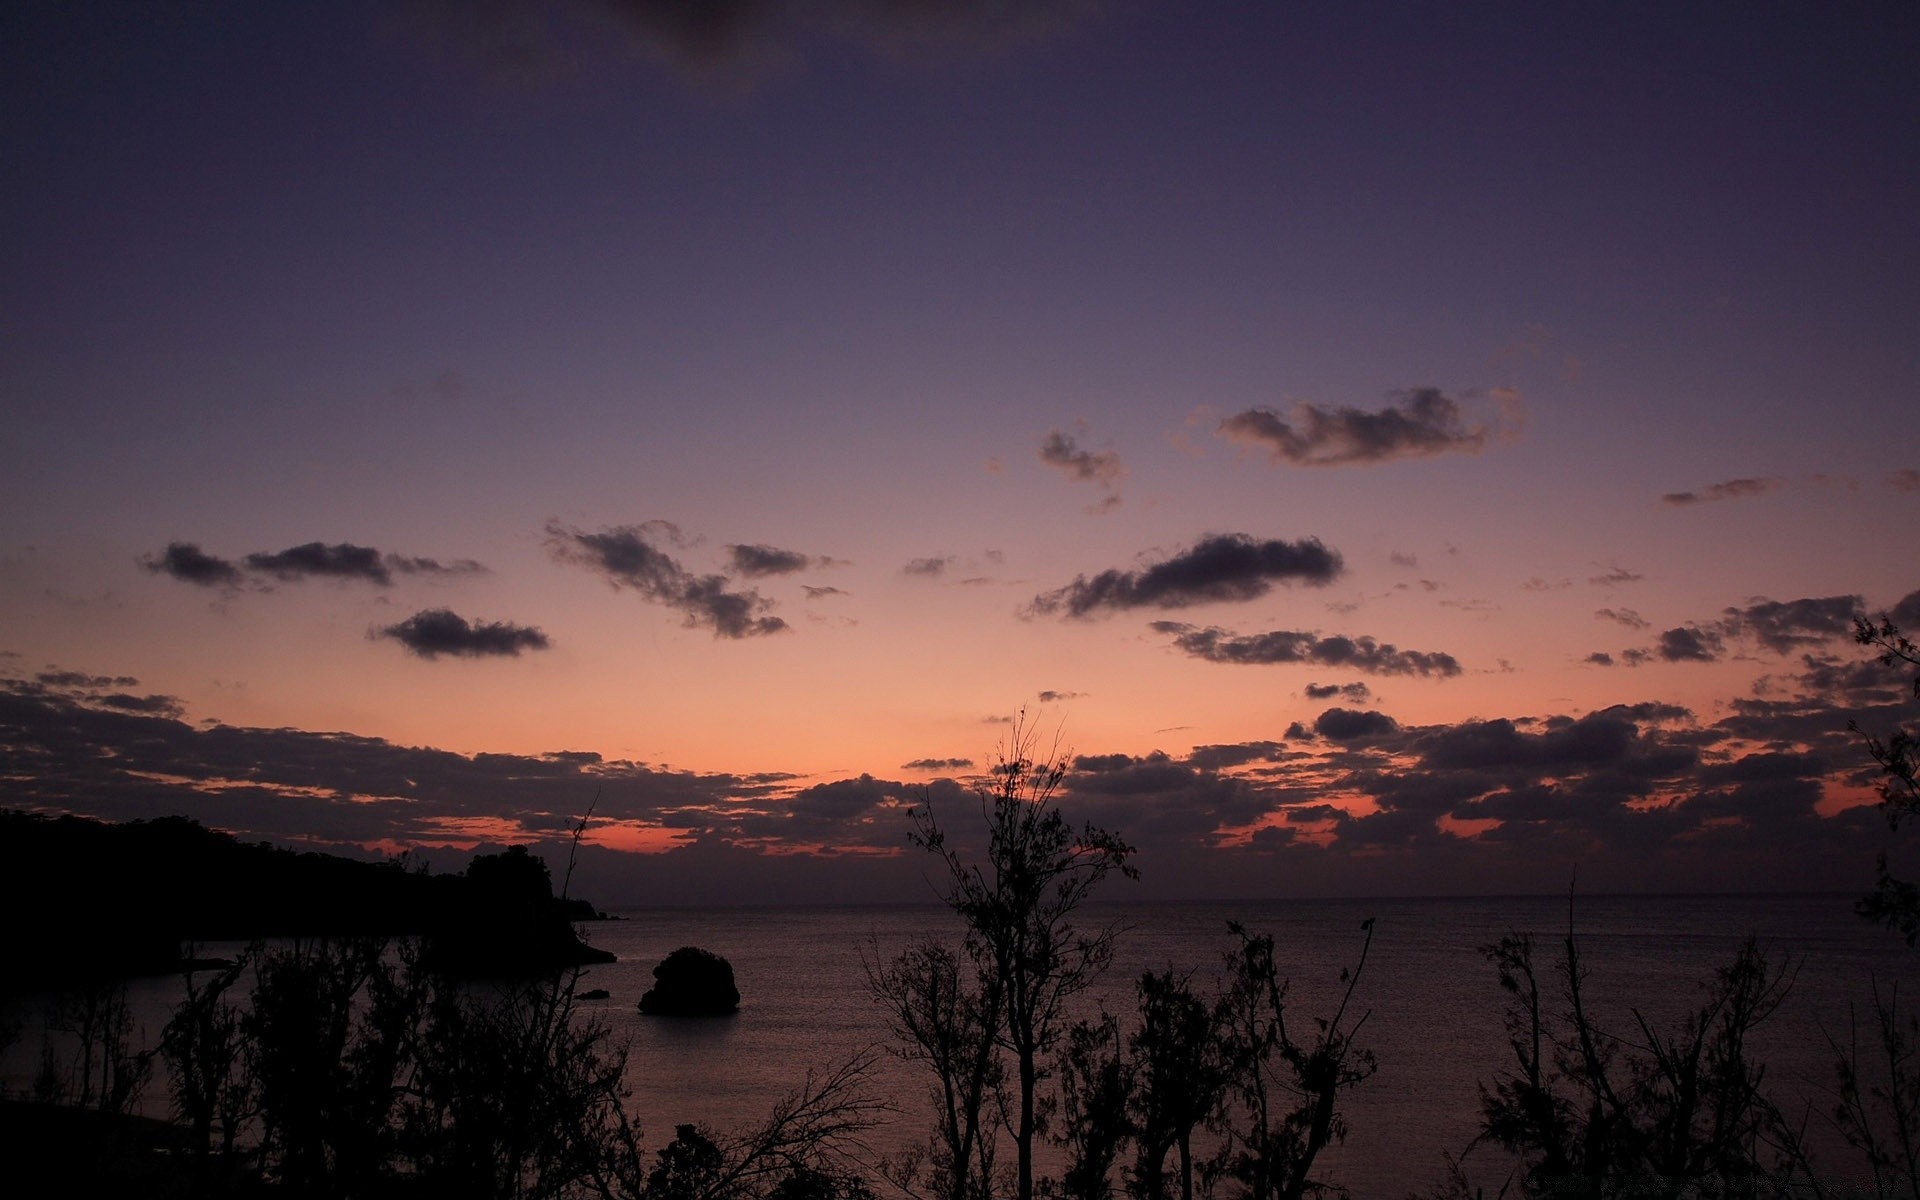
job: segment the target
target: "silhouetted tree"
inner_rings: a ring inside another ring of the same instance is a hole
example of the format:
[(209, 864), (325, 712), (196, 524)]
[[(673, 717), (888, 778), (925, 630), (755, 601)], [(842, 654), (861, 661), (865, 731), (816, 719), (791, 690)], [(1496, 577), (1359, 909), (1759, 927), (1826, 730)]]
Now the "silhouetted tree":
[(1076, 912), (1109, 873), (1138, 874), (1126, 863), (1133, 850), (1119, 836), (1089, 825), (1075, 832), (1052, 804), (1068, 768), (1063, 754), (1035, 759), (1033, 734), (1018, 720), (992, 771), (992, 784), (978, 792), (987, 841), (979, 861), (951, 842), (927, 802), (911, 810), (913, 842), (941, 859), (950, 876), (945, 899), (967, 926), (966, 948), (982, 973), (996, 982), (1001, 1003), (1000, 1039), (1014, 1060), (1016, 1082), (1012, 1131), (1016, 1149), (1016, 1200), (1034, 1200), (1033, 1149), (1038, 1126), (1037, 1088), (1045, 1060), (1066, 1025), (1065, 1003), (1093, 983), (1111, 962), (1115, 929), (1082, 930), (1073, 923)]
[(884, 967), (871, 960), (865, 963), (869, 991), (881, 1005), (899, 1057), (925, 1064), (935, 1078), (932, 1086), (936, 1123), (928, 1154), (933, 1193), (943, 1200), (984, 1200), (990, 1194), (995, 1154), (995, 1131), (988, 1109), (1005, 1075), (997, 1047), (1002, 1016), (998, 977), (981, 974), (946, 945), (928, 939), (909, 948)]
[(1345, 1138), (1346, 1127), (1338, 1106), (1342, 1093), (1368, 1079), (1375, 1072), (1375, 1059), (1356, 1040), (1370, 1013), (1353, 1013), (1353, 1001), (1370, 949), (1375, 924), (1370, 917), (1360, 925), (1365, 935), (1356, 965), (1341, 970), (1342, 996), (1332, 1017), (1314, 1019), (1312, 1037), (1302, 1039), (1288, 1026), (1287, 981), (1281, 977), (1271, 934), (1251, 935), (1238, 922), (1229, 925), (1239, 944), (1228, 954), (1226, 988), (1216, 1011), (1217, 1038), (1232, 1106), (1224, 1122), (1225, 1144), (1220, 1158), (1222, 1174), (1240, 1184), (1249, 1200), (1296, 1200), (1319, 1186), (1311, 1176), (1317, 1156), (1331, 1143)]
[(1130, 1039), (1135, 1087), (1133, 1096), (1134, 1130), (1137, 1151), (1132, 1193), (1141, 1200), (1162, 1200), (1166, 1196), (1165, 1161), (1169, 1152), (1178, 1151), (1180, 1200), (1193, 1200), (1192, 1136), (1197, 1127), (1214, 1115), (1223, 1098), (1227, 1081), (1226, 1065), (1217, 1046), (1220, 1022), (1214, 1007), (1192, 990), (1189, 976), (1168, 971), (1144, 973), (1136, 984), (1141, 1023)]
[(184, 976), (185, 996), (162, 1031), (161, 1050), (168, 1064), (176, 1113), (187, 1122), (197, 1171), (205, 1180), (214, 1161), (213, 1131), (217, 1127), (220, 1134), (218, 1162), (230, 1165), (241, 1130), (253, 1114), (253, 1088), (243, 1030), (244, 1009), (226, 997), (247, 971), (257, 950), (250, 948), (227, 965), (214, 969), (204, 982), (198, 977), (208, 972), (189, 969)]
[[(1757, 1197), (1779, 1195), (1799, 1168), (1794, 1135), (1760, 1087), (1764, 1067), (1750, 1054), (1749, 1037), (1774, 1013), (1787, 994), (1790, 974), (1771, 965), (1751, 938), (1705, 988), (1704, 1000), (1670, 1031), (1659, 1031), (1637, 1008), (1632, 1010), (1633, 1032), (1624, 1036), (1601, 1027), (1592, 1013), (1577, 940), (1569, 928), (1556, 969), (1564, 1011), (1548, 1008), (1530, 937), (1514, 933), (1483, 949), (1512, 1000), (1505, 1019), (1516, 1068), (1482, 1088), (1483, 1126), (1477, 1142), (1499, 1145), (1518, 1159), (1518, 1181), (1525, 1196)], [(1456, 1173), (1454, 1194), (1467, 1194), (1465, 1175)]]
[[(1898, 726), (1882, 738), (1862, 730), (1852, 721), (1848, 727), (1861, 735), (1880, 770), (1881, 806), (1891, 826), (1897, 827), (1901, 820), (1920, 811), (1920, 734)], [(1876, 890), (1859, 903), (1861, 913), (1900, 932), (1911, 946), (1920, 941), (1920, 885), (1892, 876), (1884, 852), (1878, 858)], [(1855, 618), (1855, 641), (1876, 650), (1882, 665), (1920, 668), (1920, 650), (1884, 613), (1877, 622)], [(1920, 673), (1912, 682), (1914, 698), (1920, 699)]]
[(1060, 1139), (1069, 1153), (1061, 1189), (1068, 1200), (1109, 1200), (1112, 1194), (1111, 1173), (1122, 1148), (1134, 1133), (1129, 1108), (1134, 1089), (1134, 1065), (1124, 1049), (1117, 1019), (1103, 1011), (1097, 1021), (1078, 1020), (1068, 1031), (1057, 1063), (1062, 1131)]

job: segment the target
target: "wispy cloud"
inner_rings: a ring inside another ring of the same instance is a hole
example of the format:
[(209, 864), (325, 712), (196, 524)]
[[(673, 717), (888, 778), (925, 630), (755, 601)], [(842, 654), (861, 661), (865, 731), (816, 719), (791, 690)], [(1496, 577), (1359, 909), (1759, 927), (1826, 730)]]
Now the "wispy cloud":
[(149, 570), (200, 586), (231, 588), (239, 586), (249, 574), (258, 579), (289, 583), (316, 578), (364, 581), (384, 588), (391, 585), (395, 574), (449, 576), (483, 573), (487, 570), (481, 563), (465, 559), (444, 563), (436, 559), (382, 552), (374, 548), (345, 542), (330, 544), (314, 541), (278, 551), (249, 553), (238, 563), (204, 552), (195, 542), (171, 542), (164, 552), (144, 558), (141, 563)]
[(1462, 673), (1459, 662), (1449, 653), (1404, 650), (1367, 636), (1356, 637), (1336, 636), (1323, 638), (1309, 632), (1279, 630), (1250, 635), (1238, 635), (1216, 627), (1199, 627), (1174, 621), (1157, 621), (1150, 626), (1154, 631), (1174, 637), (1176, 646), (1185, 654), (1212, 662), (1241, 665), (1266, 665), (1302, 663), (1345, 668), (1373, 674), (1452, 678)]
[(1036, 596), (1028, 608), (1032, 614), (1086, 618), (1100, 613), (1144, 608), (1175, 609), (1213, 602), (1251, 600), (1267, 594), (1277, 582), (1324, 585), (1340, 575), (1344, 567), (1340, 555), (1312, 537), (1292, 542), (1277, 539), (1259, 540), (1242, 533), (1207, 535), (1187, 550), (1140, 570), (1109, 569), (1093, 576), (1079, 576), (1065, 586)]
[(1495, 441), (1517, 434), (1524, 418), (1517, 393), (1504, 389), (1471, 396), (1491, 410), (1471, 417), (1461, 402), (1430, 386), (1399, 392), (1397, 402), (1374, 412), (1348, 407), (1329, 409), (1309, 403), (1299, 403), (1284, 417), (1273, 409), (1254, 407), (1224, 419), (1216, 432), (1230, 439), (1266, 449), (1274, 461), (1306, 466), (1370, 464), (1449, 453), (1476, 453)]
[(1092, 484), (1104, 493), (1104, 499), (1088, 510), (1097, 513), (1109, 511), (1120, 503), (1119, 487), (1125, 475), (1125, 467), (1117, 453), (1111, 450), (1096, 452), (1081, 448), (1073, 437), (1057, 429), (1049, 432), (1040, 445), (1039, 458), (1042, 463), (1062, 471), (1071, 480)]
[(448, 609), (438, 608), (421, 611), (401, 622), (375, 629), (370, 636), (395, 640), (417, 656), (431, 660), (443, 655), (459, 657), (515, 657), (527, 650), (549, 649), (549, 639), (540, 629), (503, 622), (471, 622)]
[(790, 628), (783, 619), (767, 614), (773, 603), (752, 589), (731, 589), (729, 579), (719, 574), (696, 575), (651, 541), (658, 538), (676, 546), (680, 540), (679, 529), (665, 522), (613, 527), (589, 533), (554, 522), (547, 525), (548, 547), (558, 560), (593, 569), (617, 589), (631, 589), (647, 600), (681, 612), (688, 627), (707, 627), (718, 637), (736, 639), (774, 634)]
[(732, 569), (745, 578), (757, 578), (793, 574), (811, 568), (838, 565), (838, 560), (820, 556), (815, 556), (762, 544), (734, 544), (727, 547)]
[(1680, 507), (1715, 502), (1756, 497), (1783, 487), (1787, 481), (1778, 477), (1751, 477), (1731, 479), (1713, 484), (1699, 490), (1667, 493), (1661, 497), (1663, 504)]

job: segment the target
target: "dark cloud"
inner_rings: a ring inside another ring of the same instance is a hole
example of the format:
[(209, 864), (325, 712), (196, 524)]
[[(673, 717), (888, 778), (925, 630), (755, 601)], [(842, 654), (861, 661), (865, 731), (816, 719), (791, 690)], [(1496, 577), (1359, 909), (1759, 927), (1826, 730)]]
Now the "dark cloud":
[(1038, 695), (1039, 701), (1043, 703), (1065, 702), (1085, 697), (1085, 693), (1071, 691), (1043, 690)]
[(803, 589), (808, 600), (812, 600), (849, 594), (842, 589), (831, 586), (815, 586), (803, 585)]
[(1180, 651), (1213, 662), (1246, 665), (1305, 663), (1385, 675), (1416, 675), (1426, 677), (1452, 677), (1462, 673), (1456, 658), (1446, 653), (1404, 650), (1366, 636), (1354, 638), (1338, 636), (1323, 638), (1304, 631), (1273, 631), (1252, 635), (1238, 635), (1216, 627), (1201, 628), (1179, 622), (1157, 621), (1150, 626), (1157, 632), (1173, 636)]
[(1060, 470), (1073, 480), (1092, 484), (1107, 493), (1105, 501), (1094, 508), (1096, 512), (1109, 511), (1121, 501), (1117, 490), (1125, 474), (1125, 468), (1118, 454), (1112, 451), (1094, 452), (1081, 448), (1072, 437), (1058, 430), (1052, 430), (1042, 442), (1039, 451), (1039, 461)]
[(974, 766), (974, 760), (967, 758), (924, 758), (911, 761), (902, 765), (902, 770), (925, 771), (971, 770)]
[(391, 584), (392, 571), (378, 550), (349, 543), (327, 544), (315, 541), (299, 545), (274, 553), (260, 552), (247, 555), (244, 561), (248, 568), (283, 581), (293, 581), (311, 577), (361, 579), (383, 586)]
[(781, 617), (765, 615), (773, 604), (753, 589), (731, 590), (727, 578), (717, 574), (695, 575), (653, 543), (652, 537), (678, 544), (679, 530), (664, 521), (635, 526), (616, 526), (592, 534), (551, 522), (547, 528), (549, 547), (558, 559), (597, 570), (614, 588), (629, 588), (652, 602), (680, 611), (689, 627), (709, 627), (717, 637), (735, 639), (779, 633), (790, 628)]
[(1401, 392), (1396, 402), (1381, 410), (1372, 412), (1349, 408), (1330, 410), (1308, 403), (1297, 404), (1286, 419), (1267, 408), (1252, 408), (1227, 418), (1218, 428), (1220, 435), (1266, 448), (1276, 462), (1285, 461), (1297, 465), (1334, 465), (1375, 463), (1447, 453), (1477, 453), (1493, 439), (1517, 431), (1520, 419), (1516, 393), (1495, 392), (1496, 410), (1474, 421), (1464, 415), (1461, 404), (1431, 386)]
[(1727, 608), (1720, 629), (1730, 636), (1750, 636), (1775, 653), (1788, 653), (1800, 647), (1851, 637), (1855, 618), (1864, 614), (1864, 605), (1860, 596), (1832, 596), (1821, 598), (1807, 598), (1784, 602), (1758, 599), (1743, 608)]
[(235, 587), (242, 581), (242, 573), (232, 562), (203, 552), (197, 544), (186, 542), (171, 542), (161, 554), (142, 558), (142, 564), (147, 570), (171, 576), (184, 582), (207, 587)]
[(549, 638), (537, 628), (501, 622), (471, 622), (445, 608), (422, 610), (404, 621), (376, 629), (372, 636), (396, 640), (417, 656), (430, 660), (443, 655), (470, 657), (518, 656), (523, 650), (544, 650), (549, 648)]
[(1902, 598), (1887, 614), (1892, 621), (1910, 635), (1920, 630), (1920, 590), (1916, 590)]
[(1666, 630), (1660, 636), (1653, 652), (1665, 662), (1714, 662), (1720, 658), (1725, 648), (1723, 639), (1712, 631), (1696, 627), (1686, 626)]
[(1325, 709), (1316, 720), (1313, 727), (1316, 733), (1332, 741), (1345, 743), (1387, 736), (1399, 732), (1400, 726), (1392, 717), (1375, 710), (1355, 710), (1342, 707)]
[(744, 545), (736, 544), (727, 547), (733, 569), (742, 576), (753, 578), (791, 574), (818, 565), (824, 565), (825, 561), (802, 553), (761, 544)]
[(1251, 600), (1267, 594), (1276, 582), (1325, 585), (1344, 570), (1340, 556), (1313, 537), (1298, 541), (1260, 540), (1239, 533), (1206, 535), (1191, 548), (1141, 571), (1110, 569), (1092, 577), (1080, 576), (1068, 585), (1036, 596), (1029, 607), (1033, 614), (1086, 618), (1101, 612), (1145, 608), (1172, 609), (1214, 602)]
[(171, 542), (163, 554), (142, 559), (147, 569), (202, 586), (235, 587), (244, 580), (241, 569), (285, 583), (311, 578), (357, 579), (388, 587), (395, 573), (445, 576), (484, 573), (485, 566), (468, 558), (445, 563), (434, 559), (381, 552), (374, 548), (347, 543), (328, 544), (315, 541), (274, 552), (257, 552), (246, 555), (241, 565), (204, 553), (195, 543)]
[(1612, 655), (1606, 652), (1592, 652), (1583, 661), (1589, 664), (1604, 667), (1614, 666), (1614, 659)]
[(36, 682), (47, 687), (65, 689), (81, 689), (128, 688), (138, 686), (139, 679), (129, 676), (105, 676), (73, 671), (48, 671), (35, 676)]
[(952, 556), (914, 558), (901, 569), (903, 574), (914, 577), (937, 578), (943, 576), (955, 560)]
[(1636, 611), (1628, 608), (1603, 608), (1595, 611), (1595, 618), (1611, 621), (1627, 628), (1636, 630), (1648, 628), (1650, 623)]
[(1371, 698), (1370, 688), (1364, 683), (1358, 682), (1347, 684), (1321, 684), (1309, 682), (1304, 689), (1304, 695), (1310, 699), (1326, 699), (1337, 696), (1357, 702), (1364, 702)]
[(1663, 503), (1672, 506), (1683, 506), (1759, 496), (1783, 486), (1786, 480), (1775, 477), (1737, 478), (1713, 484), (1700, 490), (1668, 493), (1661, 497)]

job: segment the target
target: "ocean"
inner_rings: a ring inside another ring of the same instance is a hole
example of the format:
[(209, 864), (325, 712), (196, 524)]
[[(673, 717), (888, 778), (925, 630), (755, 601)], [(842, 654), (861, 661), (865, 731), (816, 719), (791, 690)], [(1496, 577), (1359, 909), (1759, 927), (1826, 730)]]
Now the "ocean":
[[(1130, 1024), (1134, 980), (1147, 969), (1193, 971), (1196, 985), (1210, 986), (1232, 941), (1228, 921), (1273, 935), (1296, 1030), (1338, 1004), (1341, 968), (1357, 964), (1366, 918), (1375, 920), (1373, 944), (1353, 1000), (1367, 1016), (1357, 1041), (1375, 1055), (1379, 1069), (1342, 1103), (1349, 1136), (1323, 1156), (1324, 1174), (1363, 1200), (1393, 1200), (1441, 1181), (1445, 1154), (1466, 1151), (1478, 1127), (1480, 1085), (1511, 1064), (1502, 1017), (1506, 998), (1480, 948), (1510, 931), (1531, 932), (1542, 971), (1551, 967), (1570, 917), (1566, 897), (1088, 905), (1083, 925), (1119, 927), (1115, 964), (1079, 1002), (1088, 1014), (1103, 1006)], [(756, 1124), (814, 1073), (861, 1054), (873, 1055), (868, 1088), (902, 1110), (869, 1138), (873, 1154), (897, 1154), (925, 1137), (925, 1068), (890, 1055), (884, 1018), (867, 993), (864, 962), (883, 962), (928, 935), (959, 940), (958, 919), (941, 906), (650, 909), (584, 927), (589, 941), (620, 956), (618, 962), (589, 969), (579, 987), (608, 989), (611, 998), (580, 1005), (631, 1041), (631, 1102), (652, 1144), (668, 1142), (679, 1122), (732, 1130)], [(1663, 1030), (1699, 1003), (1702, 985), (1731, 960), (1749, 933), (1794, 974), (1792, 992), (1754, 1041), (1770, 1096), (1790, 1112), (1803, 1115), (1833, 1179), (1860, 1179), (1830, 1126), (1836, 1059), (1828, 1038), (1844, 1040), (1857, 1013), (1863, 1037), (1872, 1018), (1872, 987), (1920, 1000), (1920, 953), (1853, 914), (1851, 895), (1579, 897), (1571, 914), (1588, 973), (1587, 990), (1602, 1026), (1627, 1035), (1636, 1009)], [(657, 961), (682, 945), (700, 946), (730, 960), (743, 1000), (736, 1016), (708, 1020), (644, 1017), (635, 1008)], [(0, 1064), (0, 1084), (17, 1093), (28, 1085), (41, 1051), (30, 1002), (0, 1016), (27, 1026)], [(136, 1018), (151, 1043), (180, 989), (176, 979), (147, 979), (131, 988)], [(1466, 1158), (1470, 1173), (1493, 1195), (1506, 1175), (1504, 1160), (1484, 1148)], [(165, 1087), (155, 1079), (143, 1108), (165, 1115)]]

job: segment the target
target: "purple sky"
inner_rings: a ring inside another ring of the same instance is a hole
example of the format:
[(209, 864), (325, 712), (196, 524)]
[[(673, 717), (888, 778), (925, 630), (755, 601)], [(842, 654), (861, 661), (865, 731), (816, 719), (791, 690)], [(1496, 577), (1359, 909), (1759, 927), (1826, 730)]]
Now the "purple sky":
[(900, 809), (930, 787), (950, 799), (989, 763), (1014, 711), (1082, 758), (1067, 805), (1130, 836), (1156, 895), (1559, 889), (1576, 865), (1595, 888), (1863, 887), (1886, 835), (1849, 717), (1886, 729), (1913, 707), (1847, 637), (1853, 615), (1894, 610), (1920, 625), (1920, 436), (1920, 12), (1911, 6), (1059, 4), (423, 2), (408, 4), (15, 5), (0, 16), (0, 397), (0, 763), (12, 805), (130, 817), (180, 811), (252, 838), (389, 849), (548, 837), (601, 794), (595, 882), (606, 898), (923, 895)]

